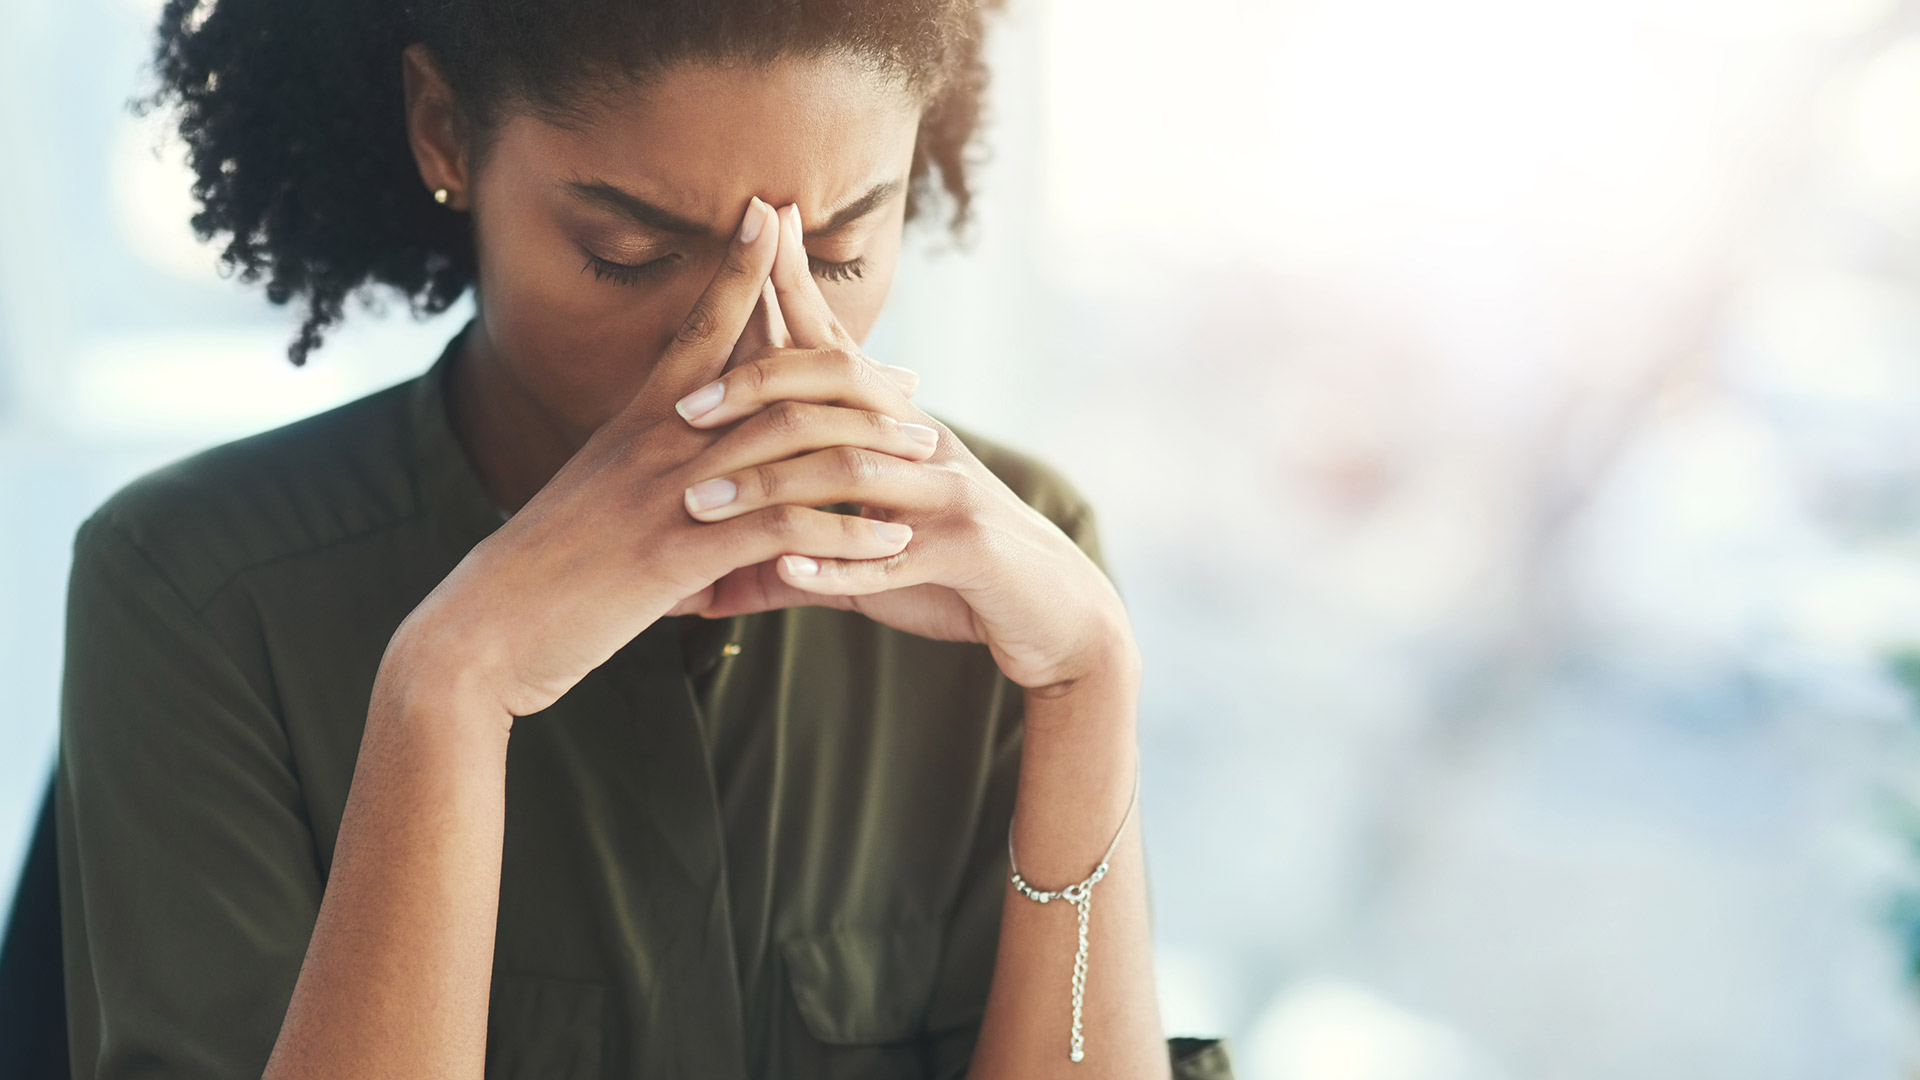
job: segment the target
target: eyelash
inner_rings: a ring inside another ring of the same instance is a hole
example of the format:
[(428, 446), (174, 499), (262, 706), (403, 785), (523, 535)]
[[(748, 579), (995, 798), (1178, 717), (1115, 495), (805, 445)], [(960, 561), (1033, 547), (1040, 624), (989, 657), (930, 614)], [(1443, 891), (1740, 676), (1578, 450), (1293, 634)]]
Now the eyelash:
[(825, 281), (836, 282), (859, 279), (863, 277), (866, 265), (864, 257), (859, 257), (843, 262), (832, 262), (809, 256), (809, 265), (811, 272)]
[(582, 248), (586, 260), (581, 272), (591, 271), (596, 280), (612, 280), (623, 286), (631, 286), (639, 282), (642, 278), (656, 274), (665, 268), (667, 264), (678, 258), (678, 254), (671, 254), (640, 264), (624, 264), (604, 259)]
[[(644, 277), (659, 273), (680, 256), (676, 252), (641, 264), (624, 264), (604, 259), (582, 248), (586, 260), (581, 272), (592, 272), (596, 280), (611, 280), (623, 286), (634, 286)], [(841, 282), (863, 278), (866, 265), (864, 256), (842, 262), (832, 262), (809, 256), (809, 270), (824, 281)]]

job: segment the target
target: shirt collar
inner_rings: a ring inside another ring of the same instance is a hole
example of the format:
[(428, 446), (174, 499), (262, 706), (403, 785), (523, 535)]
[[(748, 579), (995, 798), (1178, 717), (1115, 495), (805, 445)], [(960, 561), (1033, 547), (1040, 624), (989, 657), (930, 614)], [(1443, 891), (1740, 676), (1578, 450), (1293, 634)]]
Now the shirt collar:
[(487, 493), (469, 456), (452, 427), (448, 379), (464, 340), (476, 323), (471, 318), (447, 344), (432, 366), (417, 379), (410, 399), (420, 498), (428, 513), (448, 531), (448, 537), (462, 555), (498, 527), (506, 517)]

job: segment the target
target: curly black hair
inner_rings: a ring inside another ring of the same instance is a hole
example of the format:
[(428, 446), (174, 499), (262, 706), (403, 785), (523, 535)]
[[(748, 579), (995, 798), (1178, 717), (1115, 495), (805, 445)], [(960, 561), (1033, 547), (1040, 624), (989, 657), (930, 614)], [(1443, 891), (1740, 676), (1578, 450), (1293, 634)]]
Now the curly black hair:
[(136, 108), (174, 107), (195, 177), (193, 227), (203, 241), (227, 236), (221, 262), (247, 282), (261, 281), (275, 305), (304, 298), (307, 313), (288, 355), (302, 365), (354, 294), (371, 305), (378, 285), (395, 289), (420, 316), (447, 310), (476, 279), (471, 218), (440, 205), (423, 189), (406, 135), (400, 52), (420, 42), (432, 52), (458, 99), (462, 128), (479, 158), (505, 106), (524, 106), (564, 117), (593, 79), (615, 74), (639, 81), (680, 59), (755, 60), (838, 51), (875, 62), (902, 78), (926, 102), (912, 164), (907, 217), (936, 197), (934, 175), (952, 203), (951, 226), (966, 223), (972, 195), (967, 176), (987, 78), (982, 52), (985, 13), (997, 0), (168, 0), (159, 19), (154, 65), (161, 85)]

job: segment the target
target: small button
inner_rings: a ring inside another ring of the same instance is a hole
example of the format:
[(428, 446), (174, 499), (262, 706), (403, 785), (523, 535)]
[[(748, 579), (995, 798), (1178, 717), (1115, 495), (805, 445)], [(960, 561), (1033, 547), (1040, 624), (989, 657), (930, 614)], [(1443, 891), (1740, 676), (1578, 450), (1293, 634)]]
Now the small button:
[(741, 654), (741, 645), (736, 642), (728, 642), (721, 647), (721, 655), (729, 657)]

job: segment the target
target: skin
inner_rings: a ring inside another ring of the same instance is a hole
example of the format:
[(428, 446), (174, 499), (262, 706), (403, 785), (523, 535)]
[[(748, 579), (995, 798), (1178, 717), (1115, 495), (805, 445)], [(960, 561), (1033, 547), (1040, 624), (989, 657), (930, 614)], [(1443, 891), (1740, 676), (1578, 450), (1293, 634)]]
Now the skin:
[[(1083, 879), (1121, 821), (1134, 783), (1139, 656), (1118, 594), (1076, 544), (994, 478), (945, 426), (912, 405), (913, 374), (874, 363), (858, 350), (887, 297), (900, 245), (904, 188), (921, 106), (898, 85), (842, 58), (805, 57), (746, 67), (686, 63), (591, 103), (585, 121), (562, 127), (525, 113), (506, 119), (483, 162), (467, 155), (451, 92), (418, 45), (404, 59), (409, 133), (423, 181), (473, 216), (480, 255), (480, 325), (454, 368), (454, 420), (487, 489), (514, 517), (474, 549), (397, 630), (383, 658), (320, 916), (267, 1073), (271, 1078), (481, 1076), (503, 836), (505, 759), (514, 717), (542, 710), (662, 614), (717, 616), (809, 603), (849, 608), (913, 634), (982, 642), (1028, 697), (1014, 836), (1023, 874), (1040, 889)], [(1087, 1063), (1066, 1060), (1075, 918), (1068, 904), (1037, 905), (1008, 889), (995, 972), (970, 1077), (1165, 1077), (1169, 1071), (1154, 996), (1139, 825), (1132, 822), (1096, 894), (1085, 1016)], [(678, 219), (679, 229), (643, 224), (612, 187)], [(582, 270), (590, 254), (628, 265), (664, 258), (642, 275)], [(861, 518), (813, 509), (840, 501), (863, 506)], [(858, 278), (822, 265), (858, 260)]]

